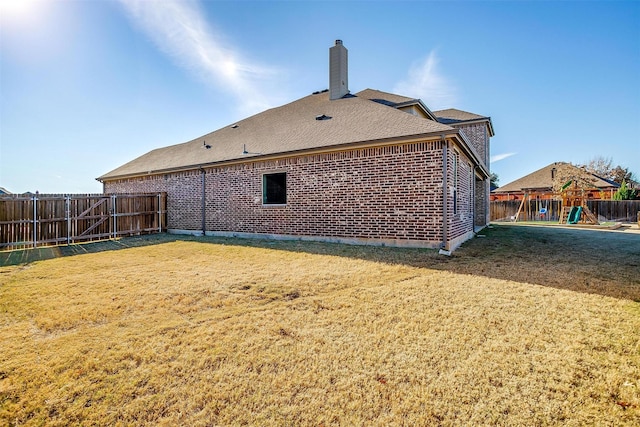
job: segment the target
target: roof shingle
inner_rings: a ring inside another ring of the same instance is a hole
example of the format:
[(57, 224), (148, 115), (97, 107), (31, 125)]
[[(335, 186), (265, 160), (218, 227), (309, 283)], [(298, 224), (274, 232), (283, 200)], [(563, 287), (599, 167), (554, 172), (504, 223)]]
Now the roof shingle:
[(617, 184), (609, 182), (578, 167), (564, 162), (555, 162), (496, 189), (494, 193), (522, 192), (525, 191), (548, 191), (553, 189), (554, 183), (552, 176), (557, 175), (551, 171), (555, 169), (558, 171), (563, 168), (570, 168), (571, 170), (562, 174), (558, 173), (558, 175), (572, 175), (580, 177), (592, 183), (595, 188), (615, 188)]
[(475, 120), (488, 119), (488, 117), (456, 109), (447, 109), (443, 110), (433, 111), (434, 115), (440, 119), (444, 119), (447, 121), (453, 122), (470, 121)]
[[(233, 126), (227, 126), (188, 142), (153, 150), (101, 176), (98, 180), (103, 180), (198, 166), (253, 157), (361, 142), (370, 142), (393, 138), (456, 132), (453, 128), (447, 125), (415, 116), (370, 100), (363, 96), (351, 96), (331, 101), (327, 91), (305, 97), (282, 106), (267, 110), (238, 122)], [(322, 114), (331, 119), (316, 120)], [(212, 148), (206, 150), (205, 143)], [(398, 100), (408, 98), (397, 96)]]

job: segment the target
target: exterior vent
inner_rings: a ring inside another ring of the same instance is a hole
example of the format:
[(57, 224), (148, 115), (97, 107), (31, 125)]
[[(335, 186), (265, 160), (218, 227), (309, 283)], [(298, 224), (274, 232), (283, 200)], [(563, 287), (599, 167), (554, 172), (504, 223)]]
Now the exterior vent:
[(349, 93), (348, 86), (348, 52), (342, 43), (342, 40), (335, 40), (335, 46), (330, 48), (329, 56), (330, 62), (329, 66), (330, 70), (329, 83), (330, 99), (333, 100), (342, 98)]

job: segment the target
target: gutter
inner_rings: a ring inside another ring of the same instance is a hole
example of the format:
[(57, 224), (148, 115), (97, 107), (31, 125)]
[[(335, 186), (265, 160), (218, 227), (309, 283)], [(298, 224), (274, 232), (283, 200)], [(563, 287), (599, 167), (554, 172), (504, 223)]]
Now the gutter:
[(445, 123), (438, 120), (438, 122), (454, 127), (457, 125), (462, 125), (475, 124), (486, 123), (489, 130), (489, 137), (495, 137), (495, 132), (492, 124), (491, 117), (482, 117), (480, 118), (464, 120), (449, 119), (452, 120), (456, 120), (449, 123)]
[[(336, 152), (353, 149), (385, 146), (390, 145), (395, 145), (399, 143), (408, 143), (437, 140), (435, 137), (441, 136), (443, 133), (433, 132), (397, 137), (384, 138), (377, 140), (349, 142), (341, 144), (327, 146), (306, 148), (276, 153), (254, 155), (237, 158), (226, 159), (203, 163), (174, 167), (114, 175), (105, 174), (95, 179), (102, 183), (110, 181), (143, 177), (196, 170), (203, 167), (214, 167), (241, 164), (249, 162), (287, 158), (296, 156)], [(459, 130), (452, 128), (446, 135), (459, 135)]]
[(202, 232), (204, 237), (206, 234), (206, 177), (205, 170), (200, 166), (201, 176), (202, 198), (201, 205), (202, 227)]
[(472, 230), (474, 235), (476, 235), (475, 230), (476, 208), (476, 183), (475, 185), (476, 177), (476, 169), (478, 168), (478, 164), (473, 167), (472, 180), (473, 180), (472, 187), (472, 199), (473, 203), (472, 210)]

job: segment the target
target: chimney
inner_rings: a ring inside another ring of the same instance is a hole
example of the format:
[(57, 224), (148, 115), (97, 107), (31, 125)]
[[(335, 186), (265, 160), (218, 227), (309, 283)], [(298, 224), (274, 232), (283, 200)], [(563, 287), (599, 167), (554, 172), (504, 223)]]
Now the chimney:
[(329, 83), (330, 99), (332, 100), (339, 99), (349, 93), (348, 86), (348, 51), (343, 45), (342, 40), (335, 40), (335, 46), (330, 48), (329, 57), (330, 55), (330, 79)]

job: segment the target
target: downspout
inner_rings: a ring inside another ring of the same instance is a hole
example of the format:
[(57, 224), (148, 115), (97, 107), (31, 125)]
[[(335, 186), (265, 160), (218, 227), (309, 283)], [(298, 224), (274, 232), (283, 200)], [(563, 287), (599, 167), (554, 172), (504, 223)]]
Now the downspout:
[(204, 237), (206, 234), (206, 191), (205, 182), (206, 184), (205, 175), (205, 171), (202, 167), (200, 168), (201, 174), (201, 179), (202, 195), (201, 199), (202, 199), (201, 206), (202, 228), (202, 232)]
[(478, 167), (478, 165), (474, 165), (473, 169), (472, 178), (472, 204), (473, 202), (472, 211), (472, 230), (474, 235), (476, 234), (475, 231), (476, 205), (477, 207), (476, 192), (476, 171)]
[(443, 179), (442, 188), (443, 192), (442, 209), (443, 220), (442, 233), (442, 243), (440, 251), (440, 254), (449, 255), (451, 254), (448, 239), (448, 191), (448, 142), (443, 134), (442, 136), (443, 148), (443, 164), (442, 169)]

